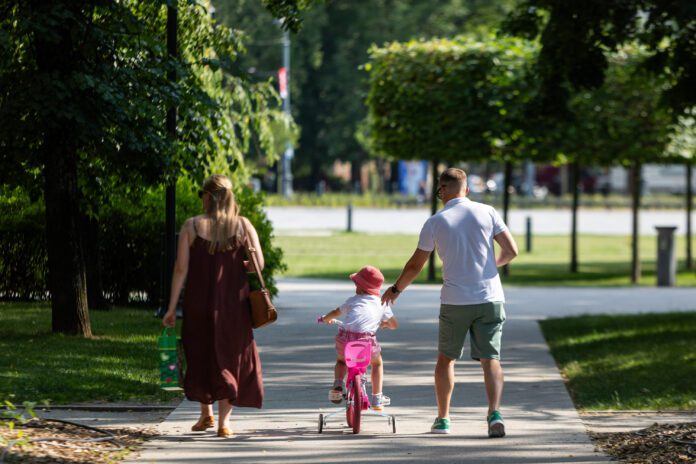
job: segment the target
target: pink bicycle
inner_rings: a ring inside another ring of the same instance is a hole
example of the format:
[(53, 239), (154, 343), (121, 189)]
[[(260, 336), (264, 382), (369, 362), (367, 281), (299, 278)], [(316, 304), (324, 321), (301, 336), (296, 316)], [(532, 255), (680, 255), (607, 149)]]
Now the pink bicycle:
[[(394, 415), (388, 414), (370, 409), (370, 403), (366, 388), (366, 372), (371, 360), (372, 346), (370, 342), (358, 340), (346, 343), (344, 350), (344, 359), (348, 369), (345, 398), (345, 411), (347, 423), (355, 435), (360, 432), (362, 414), (378, 416), (387, 418), (388, 424), (392, 426), (392, 431), (396, 434), (396, 419)], [(318, 432), (322, 433), (328, 418), (343, 413), (343, 408), (327, 414), (319, 413)]]

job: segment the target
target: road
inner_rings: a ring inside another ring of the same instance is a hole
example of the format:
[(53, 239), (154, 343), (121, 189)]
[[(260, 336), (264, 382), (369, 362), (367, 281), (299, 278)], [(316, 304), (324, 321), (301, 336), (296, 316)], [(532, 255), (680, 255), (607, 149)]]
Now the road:
[[(266, 210), (277, 234), (296, 234), (347, 230), (347, 210), (343, 208), (275, 207), (267, 207)], [(429, 217), (429, 209), (389, 209), (353, 208), (352, 231), (378, 234), (391, 233), (418, 234), (424, 221)], [(533, 209), (510, 210), (509, 227), (514, 234), (524, 234), (526, 230), (526, 221), (529, 216), (532, 221), (532, 230), (534, 234), (550, 235), (555, 234), (569, 234), (571, 229), (571, 216), (569, 210)], [(580, 234), (623, 235), (631, 235), (631, 223), (630, 210), (579, 210), (578, 229)], [(686, 213), (678, 210), (650, 210), (640, 212), (639, 227), (640, 235), (656, 235), (655, 226), (677, 226), (677, 234), (686, 234)], [(692, 222), (696, 222), (696, 214), (692, 214)]]

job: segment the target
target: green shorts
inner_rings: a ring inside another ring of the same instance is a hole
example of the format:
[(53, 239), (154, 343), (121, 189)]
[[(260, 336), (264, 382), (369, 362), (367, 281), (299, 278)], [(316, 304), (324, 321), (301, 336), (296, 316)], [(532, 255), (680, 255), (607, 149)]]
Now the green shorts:
[(471, 358), (477, 360), (482, 358), (495, 359), (500, 359), (501, 341), (503, 324), (506, 318), (503, 302), (488, 302), (474, 305), (455, 305), (441, 304), (439, 319), (439, 332), (438, 351), (451, 359), (460, 359), (463, 354), (465, 340), (468, 332), (470, 334)]

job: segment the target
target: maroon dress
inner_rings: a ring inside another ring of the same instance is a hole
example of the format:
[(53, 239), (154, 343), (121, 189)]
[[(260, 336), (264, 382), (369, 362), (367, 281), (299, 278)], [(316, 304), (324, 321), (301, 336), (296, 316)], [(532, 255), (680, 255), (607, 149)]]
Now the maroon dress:
[(233, 250), (209, 254), (210, 242), (200, 237), (196, 231), (196, 237), (190, 248), (190, 257), (183, 306), (182, 336), (187, 365), (184, 382), (184, 391), (189, 400), (209, 404), (221, 399), (229, 399), (234, 406), (262, 408), (263, 388), (261, 365), (251, 325), (248, 278), (244, 264), (245, 255), (244, 247), (237, 243)]

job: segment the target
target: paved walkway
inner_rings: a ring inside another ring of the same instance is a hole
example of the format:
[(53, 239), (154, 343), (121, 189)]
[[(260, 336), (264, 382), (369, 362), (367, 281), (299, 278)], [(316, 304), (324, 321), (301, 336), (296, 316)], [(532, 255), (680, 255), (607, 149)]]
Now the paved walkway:
[(263, 363), (266, 398), (264, 410), (239, 409), (234, 412), (232, 423), (237, 436), (230, 439), (219, 439), (212, 433), (192, 433), (189, 428), (198, 416), (197, 404), (185, 402), (160, 425), (161, 437), (148, 443), (141, 454), (132, 456), (129, 462), (188, 463), (299, 463), (379, 462), (400, 463), (426, 462), (437, 463), (591, 463), (608, 461), (607, 457), (595, 450), (571, 401), (539, 330), (537, 320), (547, 317), (586, 313), (685, 310), (696, 309), (693, 289), (615, 289), (507, 288), (508, 310), (503, 352), (506, 381), (503, 410), (509, 435), (500, 441), (487, 439), (485, 425), (486, 403), (479, 365), (465, 359), (456, 366), (457, 383), (452, 402), (453, 433), (449, 437), (427, 433), (436, 413), (432, 375), (436, 350), (438, 285), (410, 287), (394, 307), (402, 326), (398, 330), (379, 333), (385, 357), (385, 393), (391, 396), (393, 405), (387, 410), (397, 416), (397, 434), (392, 434), (385, 419), (366, 417), (360, 435), (350, 433), (342, 419), (331, 421), (322, 435), (317, 433), (318, 412), (332, 409), (325, 397), (332, 378), (334, 328), (316, 324), (315, 317), (335, 307), (354, 291), (350, 282), (287, 279), (280, 282), (280, 295), (276, 302), (280, 310), (280, 319), (275, 325), (255, 332)]

